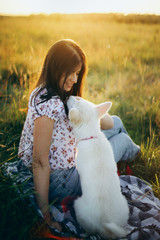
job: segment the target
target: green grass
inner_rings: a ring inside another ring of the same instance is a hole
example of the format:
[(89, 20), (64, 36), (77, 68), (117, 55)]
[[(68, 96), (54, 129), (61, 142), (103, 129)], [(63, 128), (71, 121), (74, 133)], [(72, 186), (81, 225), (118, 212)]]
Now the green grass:
[[(113, 103), (110, 114), (119, 115), (133, 140), (141, 146), (141, 155), (130, 165), (135, 176), (139, 177), (152, 184), (153, 190), (156, 196), (160, 198), (160, 96), (159, 92), (160, 86), (160, 70), (159, 66), (160, 60), (160, 16), (128, 15), (129, 16), (106, 14), (93, 14), (67, 15), (55, 14), (50, 16), (38, 15), (40, 16), (18, 17), (0, 17), (1, 32), (0, 37), (0, 81), (1, 85), (0, 94), (0, 164), (9, 161), (16, 161), (19, 141), (26, 115), (29, 94), (38, 77), (46, 53), (50, 45), (62, 38), (70, 38), (78, 42), (86, 53), (88, 59), (89, 69), (84, 89), (84, 97), (89, 100), (98, 103), (109, 100)], [(0, 233), (7, 234), (1, 239), (28, 239), (28, 234), (30, 227), (35, 221), (33, 210), (27, 208), (24, 201), (18, 196), (15, 186), (13, 189), (11, 180), (3, 176), (0, 171), (0, 203), (1, 225)]]

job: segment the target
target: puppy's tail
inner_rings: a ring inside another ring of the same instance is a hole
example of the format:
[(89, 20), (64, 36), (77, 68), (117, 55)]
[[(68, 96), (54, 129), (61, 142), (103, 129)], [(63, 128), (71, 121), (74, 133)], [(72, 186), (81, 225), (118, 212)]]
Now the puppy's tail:
[(104, 227), (104, 231), (105, 237), (117, 238), (121, 238), (125, 237), (128, 233), (128, 231), (123, 228), (112, 222), (110, 223), (104, 223), (103, 225)]

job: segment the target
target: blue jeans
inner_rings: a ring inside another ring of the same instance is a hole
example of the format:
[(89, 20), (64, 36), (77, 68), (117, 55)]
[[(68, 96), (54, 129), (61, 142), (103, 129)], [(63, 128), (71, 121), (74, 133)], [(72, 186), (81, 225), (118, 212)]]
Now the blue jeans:
[(102, 130), (102, 131), (109, 141), (112, 147), (114, 155), (115, 161), (116, 163), (120, 161), (133, 161), (140, 150), (140, 147), (134, 143), (130, 137), (129, 136), (120, 118), (116, 116), (112, 116), (112, 118), (114, 122), (114, 126), (112, 129), (106, 130)]

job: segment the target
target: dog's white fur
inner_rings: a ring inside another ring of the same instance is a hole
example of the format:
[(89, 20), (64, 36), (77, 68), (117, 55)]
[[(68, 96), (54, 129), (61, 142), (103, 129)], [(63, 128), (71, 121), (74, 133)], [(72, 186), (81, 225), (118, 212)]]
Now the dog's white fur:
[[(104, 238), (110, 237), (112, 238), (123, 237), (127, 235), (126, 225), (127, 225), (129, 214), (129, 210), (127, 202), (121, 191), (119, 178), (117, 174), (117, 167), (114, 158), (112, 148), (109, 142), (101, 131), (100, 128), (100, 119), (109, 109), (112, 103), (104, 103), (99, 105), (95, 105), (79, 97), (70, 96), (67, 104), (69, 111), (69, 118), (74, 131), (75, 136), (78, 142), (77, 145), (78, 150), (77, 161), (77, 168), (80, 176), (82, 191), (82, 196), (74, 201), (74, 207), (77, 219), (80, 225), (90, 234), (98, 233)], [(88, 139), (92, 136), (95, 138)]]

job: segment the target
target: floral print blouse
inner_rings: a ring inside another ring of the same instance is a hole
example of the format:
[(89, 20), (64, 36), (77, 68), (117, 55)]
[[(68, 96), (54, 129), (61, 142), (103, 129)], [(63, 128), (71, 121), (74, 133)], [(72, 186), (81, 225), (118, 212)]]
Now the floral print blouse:
[[(42, 90), (35, 98), (33, 94), (37, 89), (35, 89), (30, 96), (28, 107), (28, 111), (25, 123), (23, 129), (20, 141), (18, 154), (19, 158), (23, 160), (24, 164), (28, 167), (32, 167), (33, 151), (33, 138), (34, 122), (38, 117), (45, 116), (55, 121), (53, 130), (52, 135), (52, 139), (49, 152), (49, 156), (50, 168), (51, 170), (60, 169), (69, 169), (75, 165), (76, 145), (75, 136), (74, 138), (73, 130), (71, 126), (68, 118), (65, 112), (64, 106), (59, 96), (54, 96), (50, 99), (44, 102), (43, 103), (40, 97), (42, 94), (46, 93), (46, 89)], [(33, 100), (32, 97), (33, 96)]]

